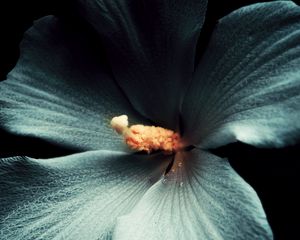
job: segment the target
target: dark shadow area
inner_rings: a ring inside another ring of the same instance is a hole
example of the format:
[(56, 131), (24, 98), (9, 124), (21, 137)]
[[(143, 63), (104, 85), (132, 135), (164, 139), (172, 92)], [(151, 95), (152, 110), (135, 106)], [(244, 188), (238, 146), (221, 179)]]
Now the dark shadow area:
[(37, 138), (26, 136), (16, 136), (8, 133), (0, 129), (0, 158), (3, 158), (13, 156), (27, 156), (35, 158), (48, 158), (67, 155), (79, 152), (79, 150), (58, 146), (49, 142)]
[(26, 1), (18, 0), (12, 0), (8, 1), (1, 1), (0, 6), (0, 29), (1, 33), (0, 44), (0, 80), (6, 79), (6, 74), (13, 68), (19, 56), (19, 44), (22, 38), (24, 32), (32, 25), (33, 21), (43, 16), (51, 14), (58, 15), (63, 15), (68, 9), (66, 5), (67, 1), (58, 1), (60, 0), (46, 1), (30, 0)]
[(266, 149), (256, 148), (252, 146), (238, 142), (211, 151), (217, 155), (228, 158), (230, 163), (235, 170), (255, 189), (261, 200), (269, 221), (274, 232), (275, 239), (295, 239), (294, 237), (298, 235), (299, 220), (295, 221), (299, 216), (300, 190), (299, 186), (300, 178), (300, 165), (299, 161), (300, 157), (300, 143), (294, 146), (278, 149)]

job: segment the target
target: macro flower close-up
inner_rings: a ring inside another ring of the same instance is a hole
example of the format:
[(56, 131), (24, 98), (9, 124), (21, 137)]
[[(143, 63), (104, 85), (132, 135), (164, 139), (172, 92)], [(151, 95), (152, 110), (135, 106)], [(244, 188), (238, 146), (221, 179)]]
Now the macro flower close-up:
[(208, 0), (143, 0), (89, 0), (76, 0), (73, 7), (97, 37), (63, 18), (51, 15), (40, 18), (26, 31), (20, 45), (20, 56), (15, 66), (0, 84), (0, 128), (17, 137), (31, 137), (62, 147), (74, 149), (74, 153), (48, 158), (38, 158), (16, 154), (0, 159), (0, 238), (5, 240), (54, 239), (126, 239), (130, 240), (199, 239), (273, 239), (273, 233), (257, 193), (232, 167), (228, 160), (215, 154), (213, 150), (238, 141), (259, 148), (281, 148), (299, 143), (300, 134), (300, 7), (292, 1), (272, 1), (253, 4), (236, 9), (218, 20), (203, 51), (197, 51), (201, 45), (201, 32), (205, 23)]

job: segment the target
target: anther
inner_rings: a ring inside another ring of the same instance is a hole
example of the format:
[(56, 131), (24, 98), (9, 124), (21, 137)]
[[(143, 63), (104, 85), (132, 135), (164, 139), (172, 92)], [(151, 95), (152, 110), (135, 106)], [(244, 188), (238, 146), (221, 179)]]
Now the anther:
[(118, 134), (123, 135), (125, 142), (131, 149), (139, 151), (145, 151), (150, 154), (153, 151), (161, 150), (166, 154), (170, 154), (179, 150), (181, 147), (179, 134), (171, 130), (160, 127), (152, 126), (147, 126), (139, 124), (128, 127), (128, 117), (125, 115), (120, 115), (122, 116), (115, 117), (111, 120), (111, 124), (112, 128), (116, 130)]

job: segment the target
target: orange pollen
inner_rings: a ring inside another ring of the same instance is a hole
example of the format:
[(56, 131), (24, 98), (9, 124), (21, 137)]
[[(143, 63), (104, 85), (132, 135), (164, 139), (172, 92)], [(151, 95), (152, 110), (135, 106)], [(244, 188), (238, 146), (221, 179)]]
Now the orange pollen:
[(179, 150), (181, 147), (179, 134), (174, 132), (174, 131), (163, 128), (162, 127), (138, 125), (133, 125), (130, 127), (128, 127), (128, 117), (125, 115), (120, 115), (122, 116), (115, 117), (111, 120), (111, 124), (112, 128), (116, 130), (120, 134), (122, 134), (126, 143), (131, 149), (139, 151), (145, 151), (150, 154), (153, 151), (162, 150), (166, 154), (170, 154)]

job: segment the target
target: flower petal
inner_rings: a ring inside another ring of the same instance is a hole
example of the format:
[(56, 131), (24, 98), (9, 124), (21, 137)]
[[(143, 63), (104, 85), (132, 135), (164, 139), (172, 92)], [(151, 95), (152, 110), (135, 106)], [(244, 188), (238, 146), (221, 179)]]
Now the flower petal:
[(120, 149), (123, 144), (121, 139), (110, 127), (110, 121), (112, 117), (122, 114), (129, 114), (131, 120), (137, 119), (131, 107), (113, 80), (108, 67), (101, 57), (101, 52), (93, 48), (89, 37), (84, 32), (80, 33), (80, 29), (76, 28), (77, 33), (55, 17), (48, 16), (35, 22), (34, 26), (26, 33), (21, 45), (21, 56), (15, 68), (10, 72), (6, 81), (0, 83), (0, 125), (9, 131), (14, 133), (42, 138), (53, 142), (81, 149)]
[(204, 20), (207, 1), (201, 0), (181, 1), (177, 0), (173, 1), (148, 0), (144, 1), (136, 0), (96, 0), (92, 1), (78, 0), (81, 13), (95, 28), (103, 39), (112, 67), (114, 76), (135, 108), (149, 119), (162, 126), (175, 129), (178, 120), (178, 107), (192, 74), (194, 68), (195, 50), (199, 34)]
[(0, 231), (2, 238), (9, 240), (22, 239), (85, 239), (89, 240), (96, 239), (107, 239), (110, 235), (117, 217), (128, 212), (135, 204), (149, 187), (162, 175), (164, 168), (167, 163), (166, 157), (134, 155), (128, 155), (121, 153), (101, 150), (82, 153), (69, 156), (44, 160), (39, 160), (23, 157), (0, 159)]
[(186, 138), (198, 145), (209, 148), (215, 147), (239, 140), (246, 143), (264, 147), (278, 147), (294, 143), (300, 136), (300, 37), (300, 8), (291, 1), (276, 1), (267, 3), (259, 3), (242, 8), (221, 19), (212, 36), (210, 44), (200, 63), (183, 105), (183, 113)]
[(200, 150), (194, 150), (190, 152), (178, 155), (170, 172), (166, 179), (158, 182), (150, 188), (137, 205), (133, 208), (132, 212), (119, 218), (114, 233), (115, 239), (122, 240), (128, 239), (132, 240), (139, 239), (151, 240), (162, 239), (211, 239), (215, 240), (222, 239), (272, 239), (272, 233), (269, 226), (264, 212), (260, 202), (255, 192), (244, 180), (240, 178), (230, 166), (227, 160)]

